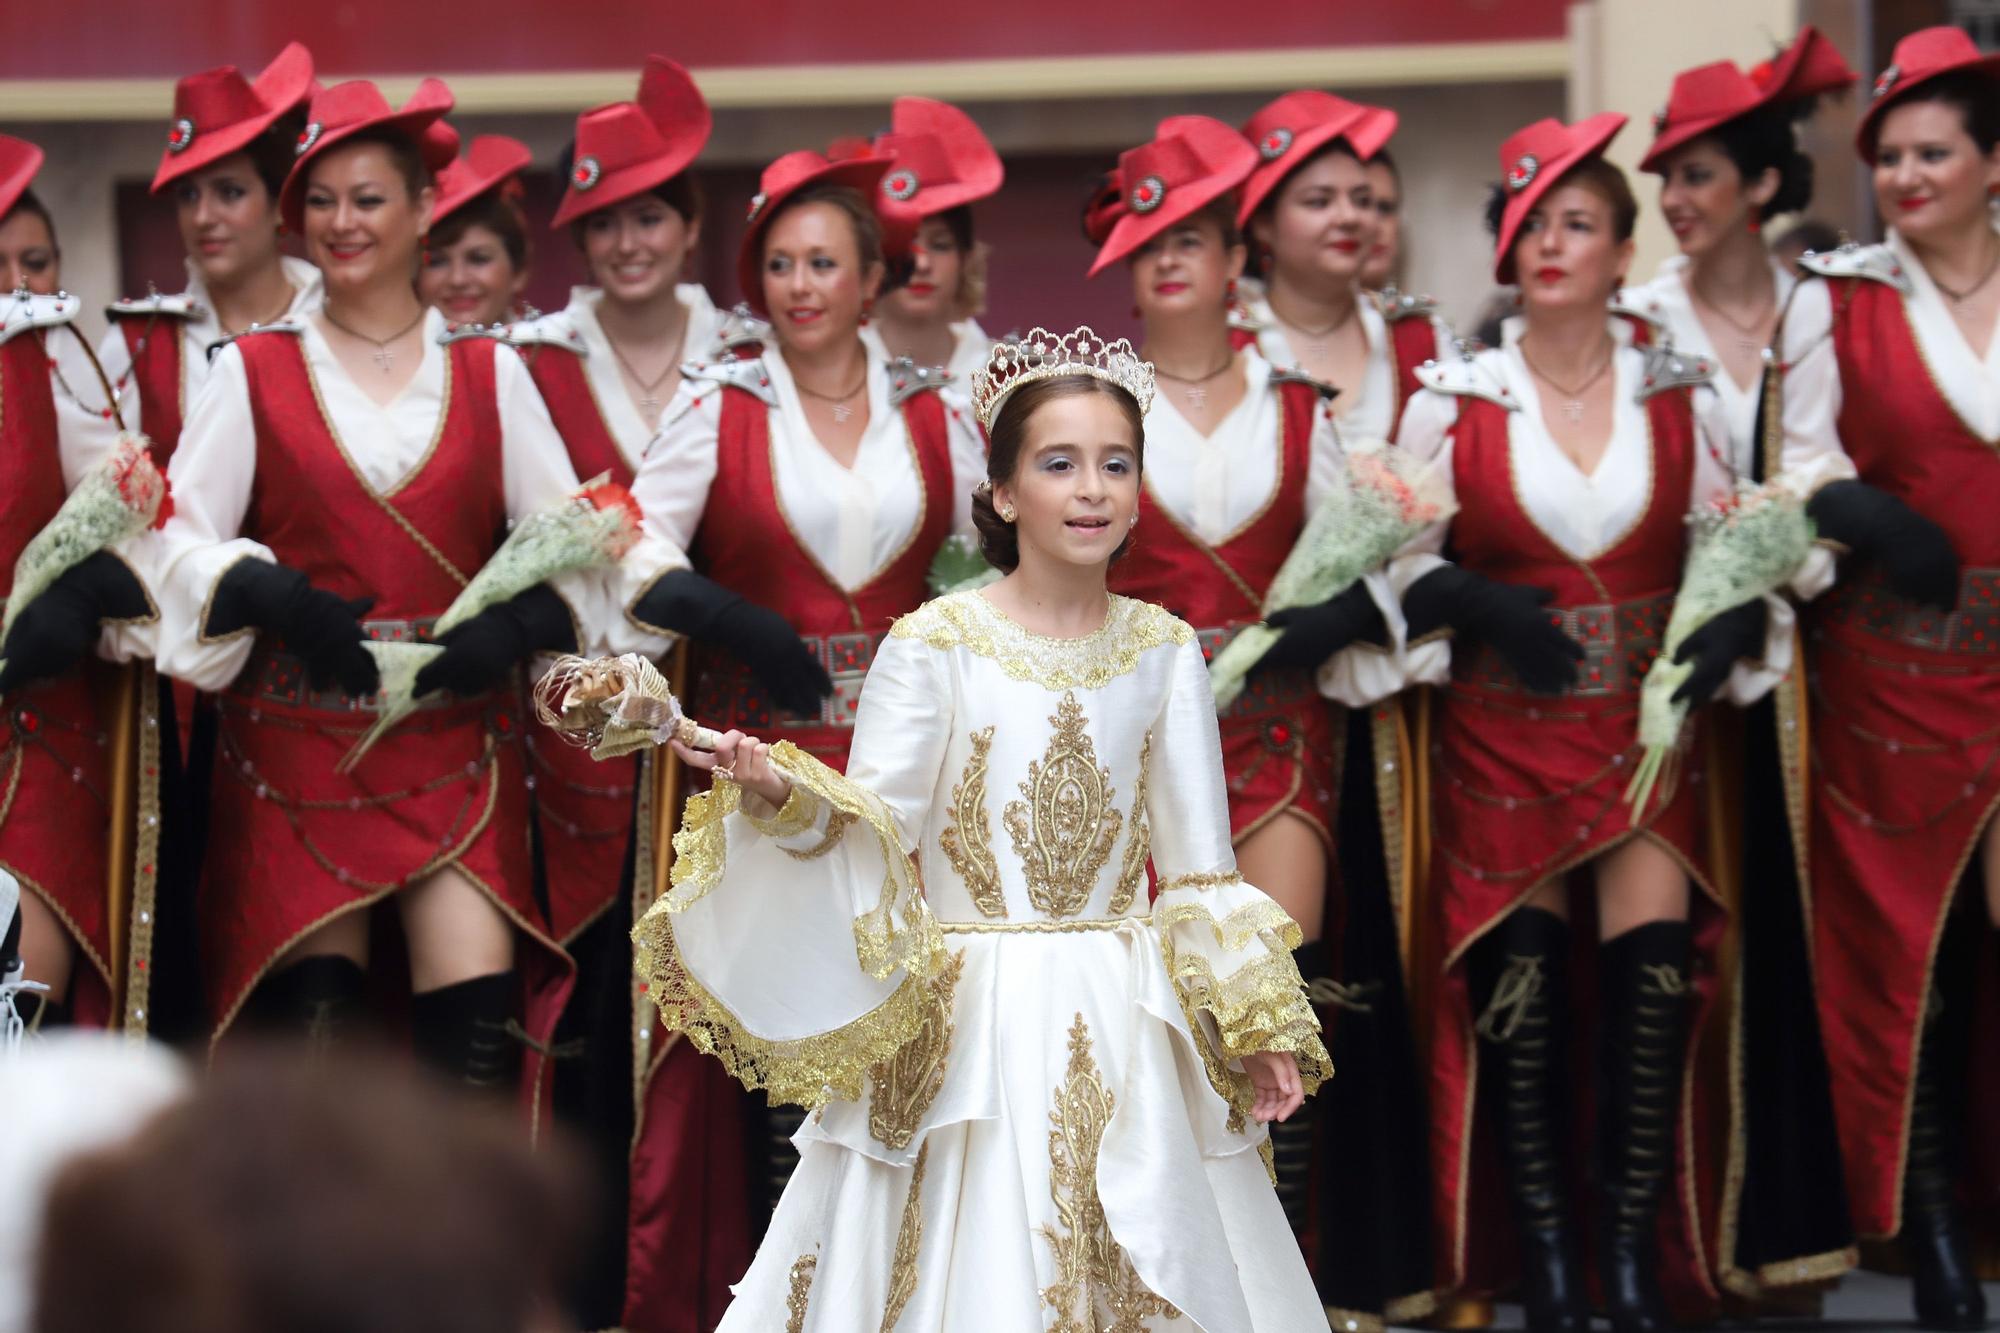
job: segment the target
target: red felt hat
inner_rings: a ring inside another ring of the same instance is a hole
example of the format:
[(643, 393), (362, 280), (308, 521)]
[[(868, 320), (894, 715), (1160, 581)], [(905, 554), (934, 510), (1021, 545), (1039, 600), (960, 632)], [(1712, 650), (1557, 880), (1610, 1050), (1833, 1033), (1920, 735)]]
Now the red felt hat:
[(1242, 127), (1242, 135), (1256, 148), (1260, 161), (1243, 185), (1238, 225), (1246, 225), (1257, 208), (1290, 172), (1335, 138), (1344, 138), (1364, 162), (1374, 156), (1388, 141), (1398, 126), (1398, 115), (1389, 109), (1366, 106), (1322, 91), (1302, 90), (1284, 94), (1254, 114)]
[(453, 106), (453, 95), (441, 80), (426, 77), (401, 109), (392, 109), (376, 85), (366, 80), (347, 81), (316, 93), (309, 107), (307, 124), (298, 137), (295, 160), (280, 195), (281, 217), (294, 232), (302, 229), (304, 192), (311, 162), (347, 138), (366, 130), (388, 130), (406, 135), (415, 144), (426, 166), (435, 174), (455, 160), (458, 136), (440, 123)]
[(1992, 79), (2000, 79), (2000, 53), (1983, 54), (1963, 29), (1948, 25), (1921, 29), (1898, 42), (1892, 54), (1892, 63), (1877, 76), (1872, 89), (1872, 100), (1857, 126), (1856, 143), (1862, 158), (1872, 166), (1875, 160), (1874, 145), (1881, 119), (1894, 104), (1923, 83), (1951, 72), (1971, 71)]
[[(484, 135), (475, 139), (463, 156), (457, 157), (438, 173), (436, 184), (436, 201), (432, 215), (433, 226), (461, 207), (488, 191), (508, 186), (532, 161), (532, 151), (518, 140), (502, 135)], [(449, 130), (445, 122), (438, 122), (438, 129)]]
[(22, 139), (0, 134), (0, 218), (4, 218), (15, 206), (26, 191), (45, 159), (44, 151), (34, 144)]
[(1506, 199), (1496, 243), (1495, 280), (1506, 285), (1515, 281), (1511, 253), (1518, 231), (1540, 199), (1556, 186), (1569, 170), (1588, 159), (1600, 155), (1628, 121), (1625, 115), (1606, 111), (1568, 126), (1552, 118), (1540, 120), (1514, 133), (1501, 145), (1500, 156)]
[(761, 278), (762, 243), (771, 221), (788, 198), (809, 187), (820, 185), (845, 186), (859, 191), (882, 222), (884, 258), (892, 262), (908, 257), (914, 238), (914, 215), (899, 209), (892, 211), (884, 206), (891, 202), (881, 192), (881, 183), (892, 167), (891, 159), (882, 155), (833, 160), (813, 150), (799, 150), (782, 156), (763, 170), (758, 193), (750, 200), (747, 217), (748, 225), (739, 250), (738, 280), (744, 298), (758, 315), (769, 317), (763, 298)]
[(1238, 131), (1207, 116), (1183, 115), (1161, 120), (1153, 140), (1123, 153), (1110, 183), (1116, 187), (1115, 203), (1106, 188), (1093, 202), (1085, 226), (1103, 237), (1098, 254), (1086, 276), (1093, 276), (1182, 220), (1241, 185), (1258, 162), (1258, 153)]
[(1682, 72), (1675, 77), (1667, 104), (1654, 118), (1655, 138), (1640, 163), (1640, 170), (1661, 172), (1665, 158), (1683, 145), (1734, 120), (1769, 106), (1791, 104), (1851, 86), (1859, 78), (1827, 39), (1809, 24), (1768, 66), (1747, 74), (1731, 62), (1721, 61)]
[(875, 152), (890, 156), (893, 164), (879, 186), (886, 200), (885, 211), (906, 211), (920, 220), (995, 194), (1005, 178), (1001, 160), (975, 122), (956, 106), (926, 98), (905, 95), (894, 102), (891, 130), (875, 139)]
[(301, 43), (289, 43), (253, 81), (245, 79), (236, 66), (223, 66), (181, 79), (175, 85), (173, 119), (158, 170), (150, 188), (157, 193), (176, 180), (247, 147), (273, 123), (301, 105), (316, 92), (312, 56)]
[(563, 198), (551, 225), (557, 229), (583, 216), (653, 190), (687, 169), (704, 147), (712, 130), (712, 111), (684, 67), (662, 55), (647, 57), (635, 101), (608, 104), (583, 113), (577, 120), (574, 158)]

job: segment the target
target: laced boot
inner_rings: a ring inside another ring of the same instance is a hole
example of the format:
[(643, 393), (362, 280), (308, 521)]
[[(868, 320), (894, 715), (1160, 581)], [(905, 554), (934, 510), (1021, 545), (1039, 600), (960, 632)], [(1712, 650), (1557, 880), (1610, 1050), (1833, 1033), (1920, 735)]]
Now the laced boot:
[(340, 955), (306, 956), (268, 977), (253, 993), (244, 1012), (244, 1026), (267, 1034), (301, 1038), (315, 1058), (337, 1049), (358, 1020), (365, 1006), (366, 973), (359, 963)]
[(450, 1079), (498, 1096), (511, 1096), (519, 1083), (523, 1045), (515, 1016), (519, 999), (518, 974), (511, 970), (470, 979), (413, 995), (410, 1012), (414, 1048), (422, 1061)]

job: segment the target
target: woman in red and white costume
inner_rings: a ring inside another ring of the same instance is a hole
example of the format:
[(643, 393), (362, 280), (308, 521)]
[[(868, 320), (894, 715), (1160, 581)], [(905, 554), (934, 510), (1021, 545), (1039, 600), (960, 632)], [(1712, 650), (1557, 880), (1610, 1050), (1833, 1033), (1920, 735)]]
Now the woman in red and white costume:
[(217, 1039), (242, 1017), (326, 1037), (361, 1007), (373, 906), (393, 901), (408, 949), (409, 1022), (420, 1054), (468, 1083), (504, 1087), (517, 1073), (530, 1108), (544, 1087), (541, 1049), (521, 1071), (519, 1031), (545, 1048), (572, 971), (533, 899), (515, 667), (537, 651), (573, 647), (607, 622), (611, 578), (562, 575), (468, 621), (414, 682), (424, 704), (345, 774), (335, 768), (366, 724), (379, 677), (363, 638), (417, 639), (497, 548), (509, 520), (555, 505), (578, 486), (565, 449), (516, 354), (490, 337), (447, 337), (443, 317), (419, 304), (412, 284), (434, 197), (432, 173), (450, 159), (451, 137), (429, 135), (452, 103), (444, 84), (427, 79), (399, 111), (369, 82), (346, 83), (315, 95), (280, 206), (326, 277), (326, 300), (317, 315), (238, 338), (218, 352), (171, 466), (177, 512), (162, 533), (159, 583), (172, 629), (161, 637), (162, 669), (222, 695), (202, 905), (204, 954)]
[(2000, 770), (2000, 667), (1993, 607), (2000, 594), (2000, 338), (2000, 245), (1989, 203), (2000, 190), (2000, 57), (1980, 54), (1962, 30), (1940, 26), (1902, 40), (1857, 131), (1882, 215), (1893, 223), (1886, 243), (1813, 256), (1784, 321), (1781, 338), (1787, 466), (1822, 473), (1811, 509), (1822, 536), (1846, 547), (1842, 585), (1812, 608), (1811, 878), (1815, 971), (1854, 1226), (1863, 1236), (1900, 1236), (1913, 1273), (1916, 1311), (1924, 1328), (1984, 1328), (1986, 1307), (1971, 1266), (1962, 1205), (1991, 1212), (1991, 1175), (1958, 1166), (1969, 1130), (1975, 1152), (1991, 1162), (1999, 1094), (1989, 1060), (1966, 1061), (1967, 1041), (1990, 1053), (2000, 1012), (1990, 985), (2000, 911)]
[[(1708, 872), (1698, 742), (1637, 819), (1622, 795), (1637, 757), (1637, 689), (1658, 648), (1684, 565), (1688, 514), (1734, 492), (1726, 420), (1704, 361), (1630, 343), (1628, 323), (1605, 312), (1631, 258), (1637, 206), (1622, 174), (1600, 156), (1625, 119), (1608, 113), (1568, 126), (1546, 119), (1511, 135), (1500, 152), (1505, 184), (1488, 215), (1497, 237), (1495, 280), (1523, 284), (1523, 318), (1510, 322), (1506, 345), (1426, 367), (1399, 434), (1399, 447), (1448, 471), (1461, 508), (1414, 543), (1391, 567), (1407, 613), (1411, 678), (1439, 685), (1430, 755), (1434, 849), (1427, 894), (1445, 968), (1432, 1047), (1433, 1173), (1445, 1288), (1476, 1295), (1519, 1284), (1531, 1329), (1582, 1332), (1590, 1322), (1568, 1179), (1580, 1176), (1565, 1123), (1590, 1124), (1590, 1098), (1568, 1104), (1594, 1081), (1563, 1073), (1573, 1020), (1568, 957), (1593, 957), (1604, 1041), (1598, 1105), (1596, 1266), (1604, 1304), (1619, 1333), (1667, 1328), (1666, 1303), (1690, 1315), (1718, 1307), (1709, 1254), (1717, 1163), (1698, 1159), (1700, 1101), (1681, 1092), (1696, 1055), (1688, 1038), (1715, 984), (1695, 962), (1716, 946), (1726, 919)], [(1681, 696), (1700, 703), (1724, 687), (1741, 702), (1770, 687), (1788, 664), (1792, 615), (1777, 599), (1762, 599), (1701, 626), (1681, 656), (1696, 667)], [(1512, 1214), (1520, 1271), (1510, 1274), (1486, 1213), (1504, 1199)], [(1475, 1118), (1488, 1121), (1501, 1180), (1474, 1164)], [(1594, 921), (1595, 950), (1572, 941), (1571, 909)], [(1587, 873), (1595, 892), (1568, 893), (1573, 872)]]
[(453, 326), (484, 326), (511, 323), (523, 314), (521, 301), (530, 276), (532, 256), (525, 219), (517, 201), (522, 189), (517, 174), (533, 162), (527, 145), (505, 135), (481, 135), (437, 174), (437, 200), (417, 280), (418, 296), (427, 305), (437, 308)]
[(882, 185), (888, 208), (896, 207), (913, 219), (916, 232), (909, 280), (881, 297), (860, 336), (873, 354), (882, 359), (908, 358), (916, 365), (945, 367), (958, 394), (969, 394), (972, 374), (985, 367), (993, 341), (978, 324), (987, 286), (989, 247), (976, 239), (970, 204), (997, 193), (1005, 177), (1001, 160), (974, 121), (955, 106), (925, 98), (905, 96), (895, 99), (890, 130), (875, 139), (874, 150), (894, 162)]
[[(19, 613), (0, 654), (0, 770), (6, 771), (9, 797), (0, 813), (0, 868), (20, 883), (21, 953), (29, 978), (49, 990), (25, 996), (24, 1014), (31, 1026), (113, 1024), (112, 930), (108, 890), (113, 755), (105, 743), (111, 724), (95, 657), (119, 661), (151, 655), (157, 618), (140, 569), (109, 550), (76, 565)], [(0, 258), (20, 285), (0, 297), (0, 581), (11, 586), (17, 560), (26, 544), (53, 518), (76, 480), (97, 458), (61, 425), (55, 383), (66, 363), (89, 374), (90, 350), (71, 326), (81, 302), (60, 292), (60, 263), (52, 220), (29, 189), (45, 155), (29, 142), (0, 134)], [(65, 343), (78, 354), (73, 361), (58, 354)]]
[[(785, 733), (832, 767), (844, 766), (863, 677), (892, 622), (925, 601), (930, 564), (948, 535), (971, 532), (971, 492), (985, 478), (984, 441), (963, 400), (941, 388), (944, 372), (871, 356), (860, 338), (861, 323), (894, 267), (908, 264), (908, 220), (885, 211), (886, 157), (829, 161), (813, 151), (782, 156), (763, 171), (737, 265), (742, 292), (773, 332), (762, 356), (691, 367), (633, 486), (652, 529), (691, 556), (694, 569), (666, 574), (628, 613), (635, 622), (690, 636), (698, 647), (689, 711), (709, 725)], [(797, 1160), (786, 1143), (797, 1116), (775, 1111), (765, 1149), (772, 1163), (765, 1213)]]
[(1275, 367), (1299, 371), (1341, 391), (1334, 405), (1339, 429), (1350, 441), (1391, 438), (1403, 404), (1416, 387), (1415, 369), (1451, 346), (1450, 330), (1436, 317), (1432, 302), (1392, 293), (1379, 300), (1363, 288), (1361, 277), (1380, 229), (1367, 164), (1387, 143), (1398, 123), (1397, 114), (1317, 91), (1296, 91), (1274, 100), (1245, 123), (1242, 134), (1255, 146), (1260, 160), (1242, 187), (1238, 221), (1250, 243), (1251, 265), (1262, 290), (1245, 301), (1247, 328), (1259, 353)]
[[(1309, 516), (1342, 476), (1342, 452), (1325, 386), (1233, 346), (1228, 319), (1229, 290), (1246, 259), (1236, 222), (1236, 192), (1258, 161), (1240, 134), (1206, 116), (1176, 116), (1161, 122), (1152, 141), (1126, 152), (1085, 218), (1086, 232), (1100, 245), (1091, 276), (1124, 262), (1144, 331), (1142, 354), (1156, 367), (1160, 388), (1145, 419), (1149, 463), (1131, 550), (1110, 572), (1113, 591), (1162, 605), (1195, 626), (1209, 657), (1262, 614), (1262, 598)], [(1237, 859), (1299, 925), (1305, 939), (1296, 960), (1308, 980), (1333, 975), (1321, 937), (1334, 843), (1340, 747), (1327, 697), (1359, 707), (1400, 687), (1383, 616), (1397, 608), (1383, 583), (1378, 601), (1362, 586), (1329, 602), (1272, 619), (1286, 629), (1240, 698), (1219, 720)], [(1304, 1230), (1312, 1122), (1303, 1112), (1273, 1129), (1280, 1194), (1295, 1227)]]

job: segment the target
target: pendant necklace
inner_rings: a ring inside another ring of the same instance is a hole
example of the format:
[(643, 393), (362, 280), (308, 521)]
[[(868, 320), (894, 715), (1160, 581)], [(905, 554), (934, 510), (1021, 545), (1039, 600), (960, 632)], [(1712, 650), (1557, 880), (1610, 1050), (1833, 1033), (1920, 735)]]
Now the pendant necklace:
[(411, 322), (386, 339), (378, 339), (352, 329), (336, 317), (329, 306), (322, 305), (320, 312), (329, 324), (354, 339), (372, 344), (375, 348), (372, 356), (383, 373), (388, 373), (397, 354), (391, 345), (419, 326), (428, 311), (422, 308)]
[(1330, 338), (1355, 319), (1360, 308), (1357, 301), (1344, 316), (1324, 328), (1314, 329), (1294, 322), (1273, 312), (1281, 325), (1288, 331), (1303, 335), (1306, 340), (1302, 345), (1307, 357), (1314, 360), (1322, 359), (1328, 352)]
[(1986, 286), (2000, 269), (2000, 249), (1997, 249), (1994, 257), (1978, 280), (1962, 290), (1954, 289), (1948, 286), (1934, 275), (1930, 274), (1933, 285), (1953, 302), (1962, 304)]
[(683, 356), (687, 332), (685, 321), (673, 354), (662, 371), (649, 382), (636, 369), (607, 330), (604, 337), (614, 356), (641, 393), (637, 403), (643, 414), (655, 420), (662, 404), (658, 391), (667, 378), (678, 370)]
[(838, 395), (829, 395), (812, 389), (799, 380), (794, 380), (795, 385), (803, 395), (832, 404), (832, 414), (836, 424), (845, 424), (853, 415), (852, 400), (865, 389), (868, 368), (864, 365), (861, 375), (850, 389)]
[(1561, 410), (1565, 419), (1573, 424), (1582, 421), (1584, 411), (1583, 396), (1604, 374), (1612, 363), (1612, 348), (1608, 350), (1593, 370), (1578, 384), (1573, 387), (1562, 384), (1537, 365), (1523, 342), (1518, 344), (1523, 361), (1535, 376), (1556, 390), (1562, 398)]
[(1700, 304), (1736, 331), (1736, 341), (1739, 349), (1745, 352), (1762, 352), (1767, 340), (1761, 336), (1761, 331), (1775, 309), (1775, 293), (1771, 306), (1763, 308), (1749, 322), (1738, 320), (1716, 303), (1697, 291), (1691, 281), (1688, 285), (1690, 294)]
[(1232, 349), (1223, 362), (1214, 369), (1198, 377), (1186, 377), (1174, 374), (1156, 366), (1155, 372), (1158, 377), (1170, 380), (1185, 386), (1182, 391), (1191, 407), (1198, 412), (1206, 406), (1208, 395), (1208, 384), (1231, 369), (1236, 363), (1236, 352)]

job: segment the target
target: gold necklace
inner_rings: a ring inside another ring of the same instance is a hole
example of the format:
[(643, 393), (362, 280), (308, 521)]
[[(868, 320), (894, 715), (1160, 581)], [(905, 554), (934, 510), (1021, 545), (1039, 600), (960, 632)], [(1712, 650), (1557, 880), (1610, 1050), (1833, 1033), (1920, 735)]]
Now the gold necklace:
[(1542, 369), (1528, 353), (1524, 340), (1517, 344), (1523, 360), (1533, 375), (1558, 391), (1564, 399), (1561, 409), (1566, 420), (1574, 424), (1582, 420), (1584, 406), (1581, 398), (1604, 374), (1610, 365), (1615, 351), (1615, 344), (1607, 348), (1602, 358), (1586, 378), (1573, 388), (1562, 384)]
[(344, 323), (333, 314), (330, 305), (322, 305), (321, 313), (330, 325), (352, 338), (373, 344), (376, 350), (371, 354), (383, 373), (388, 373), (397, 354), (391, 345), (407, 335), (421, 324), (428, 312), (422, 307), (411, 322), (386, 339), (377, 339), (353, 329)]

